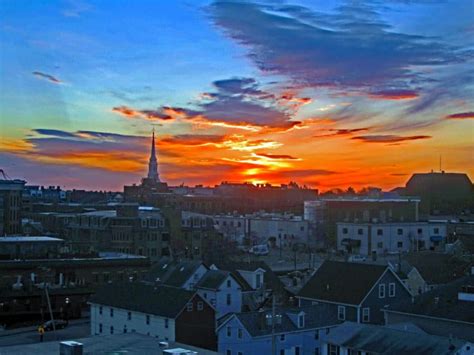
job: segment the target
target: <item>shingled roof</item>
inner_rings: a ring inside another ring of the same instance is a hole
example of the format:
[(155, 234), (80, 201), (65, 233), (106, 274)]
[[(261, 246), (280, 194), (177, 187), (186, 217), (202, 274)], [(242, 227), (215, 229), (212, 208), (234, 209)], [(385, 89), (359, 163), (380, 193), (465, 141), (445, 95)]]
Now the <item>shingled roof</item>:
[(400, 330), (386, 327), (347, 322), (335, 328), (326, 336), (327, 342), (333, 344), (356, 350), (361, 350), (373, 354), (385, 354), (389, 355), (402, 354), (434, 355), (456, 354), (459, 349), (466, 343), (466, 341), (416, 332)]
[[(275, 321), (275, 334), (330, 327), (342, 323), (337, 319), (337, 315), (328, 307), (322, 304), (297, 308), (280, 308), (275, 311), (275, 316), (280, 316), (278, 321)], [(243, 325), (248, 333), (253, 337), (264, 336), (272, 334), (272, 325), (267, 323), (267, 316), (272, 316), (272, 309), (258, 311), (237, 313), (233, 314)], [(290, 314), (296, 315), (303, 311), (305, 315), (304, 327), (298, 328), (294, 321), (290, 318)], [(230, 316), (220, 323), (219, 327), (223, 327), (232, 316)]]
[(203, 288), (207, 289), (214, 290), (218, 289), (219, 287), (230, 274), (230, 272), (219, 270), (209, 270), (196, 285), (197, 288)]
[(182, 287), (183, 285), (202, 264), (202, 262), (198, 261), (183, 261), (179, 262), (171, 261), (167, 259), (164, 259), (157, 263), (153, 265), (151, 269), (148, 273), (146, 277), (146, 281), (155, 282), (171, 286), (178, 287)]
[(133, 311), (156, 315), (168, 318), (175, 318), (196, 293), (178, 288), (161, 285), (157, 286), (141, 282), (125, 282), (123, 283), (115, 283), (107, 284), (97, 290), (96, 294), (91, 297), (90, 302), (93, 303)]
[(334, 261), (325, 261), (298, 293), (297, 297), (355, 305), (359, 305), (382, 275), (388, 268), (387, 266), (359, 263), (353, 263)]
[(419, 253), (411, 253), (405, 256), (405, 260), (412, 266), (416, 268), (425, 281), (429, 284), (436, 284), (434, 285), (444, 284), (460, 278), (468, 274), (469, 267), (470, 263), (455, 256), (441, 253), (425, 252)]
[(470, 275), (454, 281), (448, 284), (438, 287), (415, 298), (415, 303), (407, 301), (401, 302), (385, 310), (426, 316), (468, 322), (474, 324), (474, 306), (473, 302), (458, 300), (458, 294), (462, 289), (463, 286), (470, 285), (474, 285), (474, 275)]

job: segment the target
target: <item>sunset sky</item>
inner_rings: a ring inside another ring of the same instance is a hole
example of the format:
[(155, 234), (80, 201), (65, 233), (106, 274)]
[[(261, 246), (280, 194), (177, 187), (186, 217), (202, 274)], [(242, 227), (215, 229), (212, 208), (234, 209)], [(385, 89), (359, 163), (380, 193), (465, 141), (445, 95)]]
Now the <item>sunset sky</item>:
[(292, 181), (325, 190), (335, 187), (379, 186), (386, 189), (403, 185), (412, 173), (438, 170), (441, 155), (443, 170), (468, 173), (474, 179), (474, 4), (472, 0), (434, 1), (264, 1), (60, 1), (0, 0), (0, 166), (10, 177), (26, 179), (30, 184), (57, 185), (67, 188), (121, 190), (124, 184), (138, 183), (146, 173), (151, 131), (155, 127), (160, 177), (169, 184), (214, 185), (226, 180), (279, 183)]

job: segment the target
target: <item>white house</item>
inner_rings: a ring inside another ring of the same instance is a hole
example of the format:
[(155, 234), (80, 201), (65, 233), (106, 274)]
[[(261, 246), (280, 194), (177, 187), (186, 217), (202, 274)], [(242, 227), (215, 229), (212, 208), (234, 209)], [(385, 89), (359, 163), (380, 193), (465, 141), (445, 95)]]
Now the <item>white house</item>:
[(196, 286), (197, 293), (204, 299), (208, 301), (214, 308), (216, 313), (216, 320), (229, 313), (242, 312), (242, 286), (230, 272), (218, 270), (209, 270)]
[(429, 250), (436, 250), (441, 248), (446, 239), (447, 231), (446, 223), (420, 222), (409, 223), (405, 222), (391, 223), (337, 223), (337, 250), (344, 251), (355, 254), (368, 255), (383, 255), (389, 253)]

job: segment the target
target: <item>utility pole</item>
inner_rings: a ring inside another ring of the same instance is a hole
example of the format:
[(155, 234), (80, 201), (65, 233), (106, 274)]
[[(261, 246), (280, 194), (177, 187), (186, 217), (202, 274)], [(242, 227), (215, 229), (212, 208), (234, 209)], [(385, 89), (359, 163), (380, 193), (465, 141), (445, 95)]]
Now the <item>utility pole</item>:
[(48, 290), (48, 286), (49, 285), (45, 284), (45, 292), (48, 305), (48, 307), (50, 314), (51, 319), (53, 328), (53, 331), (55, 335), (55, 336), (57, 340), (57, 336), (55, 323), (52, 310), (49, 294)]
[(276, 314), (275, 309), (275, 295), (273, 290), (272, 293), (272, 337), (271, 335), (272, 343), (272, 355), (276, 355), (276, 346), (275, 327), (275, 318)]

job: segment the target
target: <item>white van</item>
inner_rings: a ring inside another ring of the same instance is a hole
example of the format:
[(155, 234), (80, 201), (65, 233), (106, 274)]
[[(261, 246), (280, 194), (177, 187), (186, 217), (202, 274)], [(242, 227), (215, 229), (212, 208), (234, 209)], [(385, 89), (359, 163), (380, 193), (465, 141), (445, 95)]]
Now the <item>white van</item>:
[(269, 250), (268, 245), (264, 244), (260, 245), (256, 245), (252, 247), (249, 249), (249, 253), (260, 256), (267, 255), (269, 254)]

